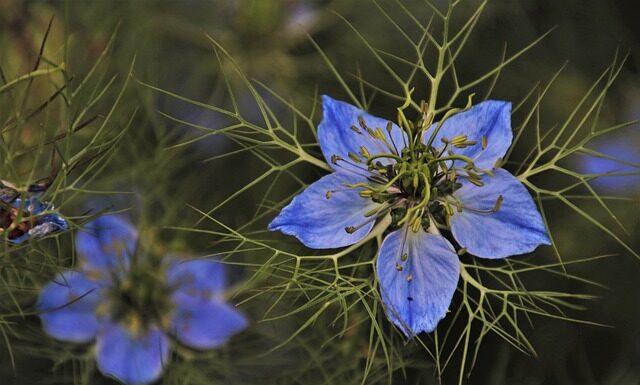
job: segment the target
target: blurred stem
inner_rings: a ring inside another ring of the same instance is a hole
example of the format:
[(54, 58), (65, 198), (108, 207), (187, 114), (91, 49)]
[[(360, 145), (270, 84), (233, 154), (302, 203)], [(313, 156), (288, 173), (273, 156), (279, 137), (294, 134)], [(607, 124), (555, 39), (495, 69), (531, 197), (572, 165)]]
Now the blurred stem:
[(58, 66), (54, 68), (48, 69), (39, 69), (19, 77), (11, 81), (0, 87), (0, 94), (6, 91), (21, 82), (32, 79), (42, 76), (46, 76), (58, 72), (65, 70), (64, 62)]

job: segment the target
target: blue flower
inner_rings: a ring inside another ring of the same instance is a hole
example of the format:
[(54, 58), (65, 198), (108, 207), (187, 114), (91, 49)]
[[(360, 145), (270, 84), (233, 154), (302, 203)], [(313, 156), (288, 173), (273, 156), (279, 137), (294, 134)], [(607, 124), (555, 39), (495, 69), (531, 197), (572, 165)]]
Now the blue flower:
[(7, 238), (8, 242), (14, 244), (20, 244), (30, 238), (36, 239), (41, 238), (52, 233), (68, 229), (68, 223), (60, 215), (53, 212), (54, 208), (51, 204), (41, 201), (35, 197), (26, 198), (23, 202), (18, 193), (14, 191), (17, 195), (13, 196), (7, 189), (6, 185), (2, 184), (3, 190), (0, 196), (2, 203), (0, 207), (0, 234), (9, 231)]
[(318, 129), (318, 138), (323, 155), (334, 171), (318, 180), (291, 201), (269, 225), (269, 229), (295, 236), (308, 247), (317, 249), (338, 248), (365, 241), (377, 222), (386, 235), (377, 256), (376, 272), (387, 317), (409, 337), (424, 331), (432, 331), (447, 312), (459, 279), (460, 263), (451, 239), (469, 253), (482, 258), (497, 259), (533, 251), (539, 245), (550, 244), (545, 225), (532, 198), (523, 184), (505, 169), (495, 167), (511, 145), (512, 133), (510, 118), (511, 103), (499, 101), (486, 101), (446, 119), (442, 124), (423, 119), (411, 127), (416, 134), (408, 135), (396, 124), (373, 116), (347, 103), (323, 96), (323, 119)]
[(622, 133), (617, 134), (599, 141), (594, 144), (595, 151), (599, 152), (603, 156), (585, 156), (580, 165), (580, 171), (586, 174), (598, 176), (590, 182), (595, 188), (602, 192), (609, 193), (622, 193), (627, 194), (635, 192), (640, 189), (640, 168), (634, 166), (640, 165), (640, 135), (634, 131), (629, 130)]
[(194, 349), (209, 349), (218, 347), (247, 326), (247, 319), (232, 306), (224, 302), (225, 276), (224, 266), (213, 259), (190, 259), (165, 257), (158, 263), (137, 252), (137, 233), (130, 223), (117, 216), (110, 215), (101, 217), (90, 223), (76, 238), (76, 247), (81, 260), (80, 270), (64, 272), (42, 289), (37, 306), (45, 331), (58, 340), (80, 343), (95, 342), (98, 368), (104, 375), (116, 378), (127, 385), (146, 384), (159, 379), (170, 357), (172, 336), (181, 343)]

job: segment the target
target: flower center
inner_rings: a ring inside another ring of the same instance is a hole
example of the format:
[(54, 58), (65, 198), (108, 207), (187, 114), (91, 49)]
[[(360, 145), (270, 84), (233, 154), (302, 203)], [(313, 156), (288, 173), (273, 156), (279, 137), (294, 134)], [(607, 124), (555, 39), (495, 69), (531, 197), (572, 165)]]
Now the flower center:
[[(431, 225), (443, 229), (449, 229), (449, 221), (455, 210), (462, 211), (463, 207), (453, 193), (461, 187), (460, 178), (464, 178), (475, 185), (482, 186), (482, 175), (492, 173), (488, 170), (477, 169), (473, 160), (465, 156), (456, 154), (455, 150), (475, 145), (476, 141), (468, 140), (467, 135), (461, 135), (450, 138), (442, 138), (440, 143), (433, 144), (436, 132), (432, 133), (426, 144), (422, 142), (423, 135), (421, 131), (414, 135), (403, 136), (403, 143), (396, 143), (392, 137), (393, 124), (388, 121), (386, 129), (389, 136), (385, 135), (382, 129), (368, 127), (362, 117), (358, 119), (360, 127), (352, 126), (353, 134), (362, 136), (367, 146), (361, 146), (358, 153), (348, 152), (348, 160), (334, 154), (331, 159), (332, 164), (345, 170), (366, 177), (366, 182), (349, 184), (344, 184), (347, 189), (357, 189), (359, 196), (379, 204), (366, 215), (368, 219), (363, 223), (346, 227), (345, 232), (352, 233), (387, 214), (391, 214), (392, 221), (391, 228), (394, 229), (407, 224), (416, 232), (421, 227), (427, 231)], [(328, 191), (326, 197), (330, 200), (331, 195), (340, 191)], [(486, 147), (486, 138), (483, 138), (482, 148)], [(413, 124), (407, 132), (413, 132)], [(379, 152), (371, 154), (374, 149)]]
[(169, 319), (174, 307), (170, 299), (171, 289), (164, 278), (164, 273), (161, 267), (148, 262), (144, 262), (140, 264), (134, 264), (124, 277), (114, 279), (114, 284), (109, 293), (108, 299), (109, 315), (116, 321), (123, 321), (133, 331), (143, 330), (152, 325), (168, 326)]

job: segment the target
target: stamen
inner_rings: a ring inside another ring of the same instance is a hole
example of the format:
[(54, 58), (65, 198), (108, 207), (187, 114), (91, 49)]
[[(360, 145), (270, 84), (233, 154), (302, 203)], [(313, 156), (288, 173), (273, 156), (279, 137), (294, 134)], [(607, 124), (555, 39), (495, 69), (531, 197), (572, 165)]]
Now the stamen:
[(362, 160), (355, 154), (351, 152), (349, 152), (348, 155), (350, 159), (357, 163), (362, 163)]
[(377, 154), (373, 156), (370, 156), (367, 163), (371, 164), (373, 161), (374, 160), (382, 158), (386, 158), (393, 159), (399, 162), (402, 162), (403, 160), (402, 158), (394, 154), (384, 153), (380, 154)]
[(350, 188), (346, 188), (344, 189), (339, 189), (329, 190), (325, 192), (325, 198), (327, 199), (331, 199), (334, 193), (341, 192), (348, 192), (353, 190)]
[(394, 154), (398, 155), (400, 153), (394, 140), (392, 133), (393, 123), (390, 121), (388, 121), (386, 126), (386, 130), (388, 133), (392, 143), (394, 151)]
[(490, 214), (495, 213), (500, 210), (501, 207), (503, 203), (504, 199), (502, 195), (499, 195), (494, 205), (491, 209), (479, 209), (466, 206), (462, 206), (458, 199), (454, 196), (453, 195), (449, 197), (451, 197), (455, 199), (458, 203), (456, 204), (460, 204), (460, 207), (459, 212), (466, 210), (482, 214)]
[[(376, 147), (381, 152), (387, 151), (380, 143), (376, 135), (375, 131), (368, 127), (365, 122), (363, 116), (357, 116), (358, 123), (363, 131), (365, 131), (368, 135), (364, 135), (362, 131), (356, 126), (351, 126), (351, 129), (355, 132), (364, 136), (367, 137), (371, 144)], [(384, 139), (383, 142), (387, 142)]]
[[(331, 156), (331, 163), (336, 166), (344, 170), (360, 176), (364, 178), (369, 178), (369, 170), (363, 167), (349, 161), (335, 154)], [(349, 167), (345, 167), (338, 162), (343, 162), (355, 168), (364, 172), (364, 174), (358, 172)]]
[(346, 226), (344, 229), (349, 235), (354, 233), (368, 224), (377, 220), (387, 214), (394, 208), (394, 203), (386, 207), (382, 207), (378, 209), (377, 215), (371, 217), (362, 223), (356, 226)]
[(496, 203), (493, 209), (493, 212), (497, 212), (501, 207), (503, 202), (503, 196), (501, 195), (499, 195), (498, 200), (497, 198)]
[(371, 176), (367, 176), (367, 180), (371, 181), (372, 183), (383, 184), (386, 182), (381, 176), (375, 175), (369, 175)]
[(476, 145), (478, 143), (475, 141), (465, 141), (465, 142), (454, 145), (454, 147), (461, 149), (472, 146)]
[(359, 125), (361, 126), (363, 130), (368, 131), (368, 128), (364, 120), (363, 116), (359, 116), (357, 117)]
[(479, 187), (481, 187), (485, 184), (479, 180), (471, 178), (468, 178), (468, 181), (475, 185)]
[(478, 142), (474, 141), (469, 141), (467, 135), (458, 135), (448, 142), (444, 140), (445, 138), (442, 140), (446, 142), (444, 143), (448, 143), (457, 148), (464, 148), (472, 146), (476, 144)]

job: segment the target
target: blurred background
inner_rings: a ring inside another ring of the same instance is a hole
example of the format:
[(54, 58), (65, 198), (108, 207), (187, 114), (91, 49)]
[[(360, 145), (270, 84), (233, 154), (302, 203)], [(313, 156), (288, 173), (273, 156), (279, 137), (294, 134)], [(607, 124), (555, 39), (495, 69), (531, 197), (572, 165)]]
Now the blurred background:
[[(235, 142), (221, 135), (201, 136), (204, 132), (175, 119), (214, 129), (228, 124), (221, 115), (151, 89), (147, 84), (209, 105), (231, 107), (223, 73), (232, 70), (219, 63), (208, 35), (225, 48), (250, 79), (258, 80), (308, 111), (319, 93), (344, 98), (344, 92), (308, 37), (312, 38), (342, 73), (361, 74), (367, 81), (380, 85), (390, 84), (386, 71), (373, 63), (366, 47), (334, 12), (344, 16), (377, 47), (392, 48), (400, 57), (411, 57), (411, 51), (404, 52), (398, 34), (372, 2), (327, 0), (157, 0), (115, 1), (97, 0), (36, 1), (4, 0), (0, 2), (0, 63), (5, 83), (33, 70), (49, 21), (53, 20), (43, 53), (49, 67), (64, 62), (67, 79), (51, 77), (35, 83), (27, 93), (0, 93), (3, 122), (29, 106), (41, 105), (49, 97), (52, 83), (77, 85), (99, 60), (101, 64), (95, 90), (99, 93), (113, 75), (117, 85), (132, 75), (109, 122), (116, 131), (129, 127), (117, 150), (93, 175), (80, 195), (64, 201), (65, 215), (79, 218), (105, 210), (129, 209), (129, 216), (141, 226), (193, 226), (200, 216), (186, 205), (208, 210), (224, 200), (261, 172), (256, 160), (243, 153), (221, 157), (240, 149)], [(640, 119), (640, 28), (637, 4), (632, 0), (499, 0), (489, 2), (456, 68), (463, 78), (470, 79), (499, 63), (504, 47), (512, 53), (553, 28), (553, 32), (503, 72), (491, 97), (519, 102), (538, 81), (547, 82), (566, 61), (566, 66), (541, 106), (542, 124), (551, 126), (565, 118), (617, 54), (629, 55), (603, 106), (603, 125)], [(586, 288), (573, 281), (560, 283), (562, 290), (587, 291), (597, 296), (578, 317), (607, 326), (586, 325), (535, 317), (528, 332), (538, 355), (526, 356), (493, 335), (486, 338), (467, 383), (499, 385), (592, 385), (640, 385), (640, 261), (589, 223), (559, 205), (547, 214), (564, 255), (577, 259), (607, 253), (617, 255), (571, 269), (575, 273), (606, 286), (601, 289)], [(326, 383), (326, 377), (308, 375), (315, 352), (298, 340), (271, 355), (262, 355), (299, 326), (295, 318), (277, 324), (259, 325), (216, 354), (184, 360), (166, 373), (163, 383), (262, 383), (303, 384)], [(18, 299), (2, 299), (4, 310), (26, 309), (26, 314), (8, 318), (0, 343), (0, 384), (116, 383), (95, 373), (86, 349), (54, 342), (41, 331), (38, 319), (27, 313), (34, 293), (17, 293)], [(628, 199), (612, 201), (610, 205), (628, 232), (624, 240), (640, 251), (640, 176), (601, 177), (592, 184), (599, 192)], [(640, 162), (640, 126), (634, 125), (592, 143), (590, 147), (631, 162)], [(263, 192), (253, 188), (214, 212), (216, 219), (236, 229), (252, 219)], [(212, 237), (164, 230), (158, 234), (167, 248), (198, 254), (211, 253)], [(394, 384), (437, 384), (428, 356), (417, 351), (413, 359), (424, 363), (394, 379)], [(361, 371), (359, 349), (339, 348), (344, 356), (335, 355), (345, 367), (341, 383), (360, 383), (350, 370)], [(575, 158), (573, 168), (590, 172), (624, 171), (625, 165), (585, 159)], [(261, 118), (251, 95), (236, 84), (236, 100), (248, 120)], [(104, 99), (92, 106), (100, 120), (109, 114), (120, 89), (108, 88)], [(423, 0), (405, 0), (403, 4), (424, 21), (432, 12)], [(55, 268), (28, 275), (33, 291), (49, 279)], [(285, 122), (291, 113), (267, 93), (263, 95)], [(76, 102), (68, 101), (46, 123), (54, 127), (66, 107), (73, 114)], [(379, 4), (391, 14), (403, 14), (395, 0), (379, 0)], [(389, 115), (397, 105), (375, 102), (373, 112)], [(478, 1), (461, 1), (461, 20), (470, 15)], [(306, 166), (298, 171), (304, 180), (313, 181), (320, 172)], [(457, 383), (457, 370), (444, 373), (442, 384)], [(57, 257), (59, 267), (74, 264), (71, 254)], [(311, 330), (321, 339), (327, 326), (315, 325)], [(35, 161), (46, 176), (48, 157)], [(245, 310), (255, 319), (260, 315), (260, 305)], [(30, 141), (28, 123), (20, 134), (26, 144)], [(62, 241), (57, 250), (69, 250), (71, 241)], [(381, 376), (365, 383), (384, 383), (387, 377)], [(290, 193), (293, 185), (282, 184), (276, 187)], [(239, 282), (245, 274), (237, 268), (234, 279)], [(91, 125), (78, 136), (89, 138)], [(336, 364), (318, 360), (331, 371)], [(433, 1), (435, 7), (446, 7), (446, 1)], [(175, 147), (199, 136), (199, 141)], [(26, 161), (25, 169), (36, 166)]]

